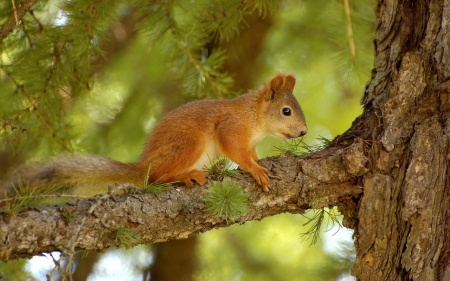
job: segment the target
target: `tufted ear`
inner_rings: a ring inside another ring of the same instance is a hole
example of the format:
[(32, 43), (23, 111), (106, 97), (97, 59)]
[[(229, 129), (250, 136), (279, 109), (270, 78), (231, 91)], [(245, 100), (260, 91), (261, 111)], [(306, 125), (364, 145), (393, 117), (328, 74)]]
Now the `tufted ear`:
[(281, 74), (278, 74), (278, 75), (271, 79), (269, 83), (269, 86), (272, 91), (276, 92), (283, 88), (285, 83), (285, 76)]
[(285, 88), (291, 92), (293, 92), (293, 91), (296, 81), (295, 77), (291, 75), (287, 75), (286, 78), (285, 84)]
[(271, 101), (276, 99), (277, 97), (281, 97), (285, 95), (284, 87), (285, 81), (285, 75), (279, 74), (273, 78), (271, 79), (266, 87), (265, 92), (266, 92), (265, 96), (265, 100), (267, 101)]
[(265, 100), (266, 101), (271, 101), (277, 98), (278, 97), (282, 97), (286, 94), (285, 90), (292, 92), (293, 89), (295, 84), (296, 79), (292, 75), (288, 75), (278, 74), (269, 81), (269, 82), (261, 93), (261, 98)]

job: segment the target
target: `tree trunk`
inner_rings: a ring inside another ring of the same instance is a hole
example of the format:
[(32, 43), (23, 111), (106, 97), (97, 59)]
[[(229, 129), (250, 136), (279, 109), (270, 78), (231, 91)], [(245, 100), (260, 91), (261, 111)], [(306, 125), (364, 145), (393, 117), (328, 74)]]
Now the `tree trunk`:
[[(148, 272), (152, 281), (170, 281), (174, 280), (183, 281), (188, 281), (193, 280), (192, 274), (193, 274), (196, 264), (196, 260), (197, 236), (192, 236), (186, 239), (173, 240), (163, 243), (158, 243), (153, 245), (154, 261)], [(143, 280), (149, 280), (146, 272), (145, 274)]]
[(377, 29), (375, 43), (376, 56), (374, 77), (368, 86), (362, 101), (364, 108), (364, 114), (355, 121), (351, 129), (335, 142), (342, 143), (356, 135), (372, 143), (369, 155), (369, 172), (362, 176), (364, 194), (358, 203), (358, 210), (354, 233), (357, 255), (352, 274), (361, 280), (450, 280), (449, 260), (450, 256), (449, 232), (450, 216), (448, 209), (450, 196), (449, 191), (449, 143), (450, 75), (450, 1), (413, 1), (379, 0), (377, 14)]
[[(449, 203), (449, 175), (450, 85), (450, 1), (438, 0), (434, 1), (420, 0), (415, 1), (379, 0), (377, 12), (377, 30), (375, 42), (376, 57), (374, 75), (362, 99), (364, 111), (347, 132), (335, 139), (330, 149), (300, 158), (286, 157), (272, 158), (261, 161), (276, 177), (271, 194), (261, 193), (251, 178), (245, 174), (237, 181), (251, 193), (249, 212), (237, 221), (241, 223), (283, 212), (299, 213), (306, 209), (338, 205), (344, 216), (344, 225), (355, 229), (356, 263), (351, 273), (361, 280), (450, 280), (448, 230), (450, 224)], [(138, 195), (110, 197), (95, 201), (84, 201), (43, 211), (30, 211), (25, 214), (2, 217), (0, 259), (5, 260), (30, 256), (40, 252), (65, 248), (68, 243), (75, 248), (98, 250), (119, 244), (114, 237), (118, 226), (134, 227), (144, 243), (164, 241), (168, 239), (181, 238), (216, 227), (228, 226), (225, 220), (203, 212), (205, 189), (190, 189), (176, 188), (161, 195)], [(69, 223), (64, 215), (70, 213), (77, 219), (89, 214), (81, 223)], [(50, 237), (47, 230), (53, 226), (54, 231)], [(363, 197), (359, 195), (363, 186)]]

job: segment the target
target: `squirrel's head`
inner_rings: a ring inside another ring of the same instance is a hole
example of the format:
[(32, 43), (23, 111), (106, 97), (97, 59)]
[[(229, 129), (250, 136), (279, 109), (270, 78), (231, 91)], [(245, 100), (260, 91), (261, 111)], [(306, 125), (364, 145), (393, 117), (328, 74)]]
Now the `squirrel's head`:
[(280, 74), (271, 79), (260, 94), (259, 103), (263, 115), (264, 125), (268, 133), (283, 139), (297, 138), (306, 134), (308, 130), (306, 124), (304, 115), (298, 102), (292, 93), (296, 80), (292, 75), (284, 75)]

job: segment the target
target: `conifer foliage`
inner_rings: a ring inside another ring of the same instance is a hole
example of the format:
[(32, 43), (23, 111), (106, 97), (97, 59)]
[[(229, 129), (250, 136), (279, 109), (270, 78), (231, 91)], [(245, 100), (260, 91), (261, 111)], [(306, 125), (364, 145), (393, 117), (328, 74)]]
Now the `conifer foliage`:
[[(108, 44), (112, 27), (120, 23), (121, 19), (131, 14), (137, 24), (133, 26), (134, 32), (143, 33), (150, 47), (158, 41), (164, 41), (172, 58), (171, 64), (166, 66), (168, 72), (172, 73), (187, 95), (192, 97), (217, 96), (227, 96), (233, 79), (226, 73), (220, 71), (225, 57), (223, 50), (217, 49), (209, 50), (204, 46), (212, 41), (221, 41), (229, 39), (238, 32), (240, 26), (244, 25), (243, 16), (258, 10), (262, 15), (277, 9), (277, 2), (273, 1), (114, 1), (78, 0), (64, 2), (52, 1), (2, 1), (0, 8), (1, 41), (0, 74), (2, 78), (0, 113), (0, 144), (2, 149), (15, 150), (25, 147), (30, 138), (42, 140), (37, 144), (56, 152), (76, 150), (73, 141), (69, 112), (75, 100), (90, 93), (95, 84), (96, 78), (92, 71), (94, 61), (106, 55), (101, 47)], [(12, 20), (14, 24), (12, 29), (8, 29)]]
[[(279, 15), (285, 3), (284, 21), (277, 21), (277, 31), (270, 34), (268, 42), (263, 47), (264, 62), (253, 71), (262, 78), (256, 84), (277, 72), (294, 72), (298, 78), (296, 93), (303, 95), (302, 106), (312, 103), (311, 110), (303, 106), (309, 122), (314, 123), (308, 136), (314, 136), (314, 130), (324, 130), (327, 138), (346, 127), (343, 115), (351, 121), (355, 116), (342, 114), (342, 105), (361, 93), (361, 86), (368, 80), (368, 65), (372, 65), (372, 27), (368, 28), (367, 22), (373, 22), (373, 12), (367, 3), (351, 1), (351, 18), (345, 15), (342, 2), (325, 0), (312, 1), (232, 0), (66, 0), (3, 0), (0, 6), (0, 179), (19, 162), (29, 158), (38, 159), (69, 152), (85, 152), (104, 155), (123, 161), (135, 161), (147, 134), (160, 116), (181, 102), (179, 96), (186, 100), (202, 98), (225, 98), (237, 94), (233, 90), (233, 74), (225, 70), (229, 44), (247, 24), (246, 17), (256, 13), (262, 18)], [(217, 182), (210, 186), (201, 202), (214, 216), (226, 218), (229, 224), (244, 216), (253, 198), (232, 182), (227, 180), (223, 185)], [(117, 229), (115, 239), (124, 248), (140, 243), (141, 237), (126, 225)], [(324, 148), (320, 145), (310, 147), (300, 140), (278, 150), (285, 155), (297, 155), (298, 149), (310, 151)], [(328, 108), (312, 108), (318, 103), (309, 101), (325, 92), (320, 86), (334, 93), (326, 98)], [(118, 76), (127, 76), (127, 95), (114, 94), (123, 90), (123, 85), (114, 82)], [(219, 169), (215, 174), (219, 182), (232, 171)], [(223, 256), (220, 249), (212, 262), (211, 272), (217, 272), (217, 258)], [(298, 265), (309, 265), (300, 257), (295, 263), (300, 276), (305, 271)], [(348, 39), (346, 26), (353, 21), (354, 38)], [(289, 270), (280, 270), (280, 277), (271, 280), (295, 280), (285, 274)], [(73, 224), (75, 216), (69, 212), (63, 212), (67, 224)], [(166, 186), (147, 186), (148, 192), (165, 191)], [(119, 65), (120, 71), (104, 71), (106, 66)], [(63, 253), (72, 261), (75, 243), (70, 251)], [(351, 44), (356, 45), (356, 53), (346, 50)], [(33, 204), (26, 202), (16, 206), (27, 208)], [(126, 53), (116, 61), (114, 55), (119, 52)], [(96, 103), (105, 105), (102, 110), (95, 110)], [(325, 137), (319, 143), (329, 145)], [(214, 280), (206, 274), (202, 280)], [(85, 125), (94, 119), (95, 126)], [(246, 249), (238, 245), (239, 253)], [(161, 84), (161, 77), (169, 81)], [(123, 145), (122, 138), (127, 140), (127, 145)], [(295, 241), (300, 232), (296, 230)], [(302, 71), (308, 75), (297, 75)]]

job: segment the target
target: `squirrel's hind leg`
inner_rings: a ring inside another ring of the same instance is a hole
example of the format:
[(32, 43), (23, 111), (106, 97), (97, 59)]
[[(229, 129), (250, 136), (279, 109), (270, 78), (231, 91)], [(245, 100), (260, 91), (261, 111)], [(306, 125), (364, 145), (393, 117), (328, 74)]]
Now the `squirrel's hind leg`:
[(192, 179), (201, 185), (204, 185), (207, 181), (207, 175), (209, 175), (205, 172), (195, 169), (186, 173), (173, 177), (172, 177), (170, 181), (177, 181), (182, 182), (186, 184), (186, 186), (190, 187), (194, 186), (193, 185)]
[(181, 135), (167, 147), (162, 148), (157, 151), (152, 151), (153, 155), (160, 158), (152, 159), (155, 167), (151, 178), (158, 178), (163, 177), (163, 182), (183, 182), (189, 187), (193, 186), (193, 180), (203, 186), (207, 181), (207, 173), (201, 170), (207, 161), (209, 156), (216, 157), (213, 155), (208, 155), (208, 140), (198, 132), (187, 132)]

